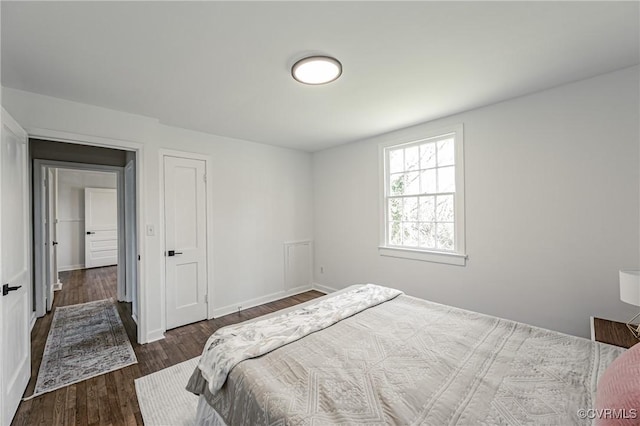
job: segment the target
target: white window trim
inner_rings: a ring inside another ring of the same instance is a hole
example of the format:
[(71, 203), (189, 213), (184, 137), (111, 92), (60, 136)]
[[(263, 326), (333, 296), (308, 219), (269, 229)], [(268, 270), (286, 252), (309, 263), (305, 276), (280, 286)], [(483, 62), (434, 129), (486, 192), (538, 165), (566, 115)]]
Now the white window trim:
[[(422, 132), (420, 136), (415, 138), (406, 137), (385, 142), (379, 144), (379, 215), (380, 243), (378, 249), (380, 255), (385, 256), (417, 260), (461, 266), (465, 266), (468, 258), (465, 245), (464, 165), (464, 137), (462, 124), (434, 129), (427, 132)], [(455, 242), (456, 252), (425, 250), (387, 245), (387, 216), (386, 199), (388, 179), (387, 162), (388, 148), (414, 144), (431, 139), (436, 138), (449, 133), (455, 133), (455, 173), (456, 181), (455, 204)]]

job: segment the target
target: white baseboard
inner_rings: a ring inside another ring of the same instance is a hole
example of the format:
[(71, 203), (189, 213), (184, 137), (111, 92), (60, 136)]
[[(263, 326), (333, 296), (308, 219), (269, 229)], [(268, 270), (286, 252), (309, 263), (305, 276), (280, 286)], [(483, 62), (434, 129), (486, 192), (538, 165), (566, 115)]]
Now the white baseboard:
[(332, 293), (338, 291), (337, 289), (317, 283), (313, 282), (315, 283), (312, 283), (312, 289), (315, 290), (319, 291), (326, 294)]
[(63, 284), (59, 281), (53, 284), (53, 292), (62, 290), (62, 288)]
[[(243, 310), (268, 303), (288, 297), (309, 291), (314, 289), (327, 294), (337, 291), (337, 290), (331, 287), (321, 285), (313, 282), (312, 285), (302, 286), (287, 290), (274, 293), (260, 297), (236, 303), (232, 305), (228, 305), (220, 308), (213, 309), (209, 319), (216, 318), (233, 313), (238, 312), (238, 306), (241, 306), (241, 310)], [(158, 329), (147, 333), (147, 337), (145, 343), (150, 343), (154, 341), (165, 339), (164, 330)], [(133, 317), (135, 322), (137, 323), (137, 318)]]
[(145, 340), (145, 343), (149, 343), (160, 340), (164, 339), (165, 337), (164, 333), (165, 331), (161, 329), (157, 329), (152, 331), (148, 332)]
[(214, 309), (213, 310), (209, 319), (215, 318), (233, 313), (238, 312), (238, 306), (241, 306), (241, 310), (247, 309), (284, 298), (305, 292), (311, 290), (313, 286), (301, 286), (289, 290), (277, 292), (271, 294), (226, 306)]
[(85, 265), (83, 264), (76, 264), (78, 265), (59, 266), (58, 269), (59, 272), (70, 271), (75, 270), (84, 269)]

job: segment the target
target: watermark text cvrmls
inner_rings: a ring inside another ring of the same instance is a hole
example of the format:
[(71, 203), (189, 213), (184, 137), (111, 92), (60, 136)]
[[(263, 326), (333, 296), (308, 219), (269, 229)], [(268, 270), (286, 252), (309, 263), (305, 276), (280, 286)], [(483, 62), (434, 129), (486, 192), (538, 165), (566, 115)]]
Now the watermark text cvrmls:
[(603, 408), (605, 409), (577, 409), (577, 416), (581, 419), (636, 419), (638, 416), (638, 409), (627, 409), (623, 408), (617, 409)]

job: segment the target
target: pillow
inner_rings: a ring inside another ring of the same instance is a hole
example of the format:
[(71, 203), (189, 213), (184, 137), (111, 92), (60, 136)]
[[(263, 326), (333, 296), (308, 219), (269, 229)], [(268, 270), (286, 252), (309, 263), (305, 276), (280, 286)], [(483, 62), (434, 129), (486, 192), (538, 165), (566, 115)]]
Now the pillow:
[(599, 381), (597, 389), (595, 412), (596, 424), (600, 426), (619, 425), (640, 425), (640, 344), (636, 344), (613, 361), (605, 371)]

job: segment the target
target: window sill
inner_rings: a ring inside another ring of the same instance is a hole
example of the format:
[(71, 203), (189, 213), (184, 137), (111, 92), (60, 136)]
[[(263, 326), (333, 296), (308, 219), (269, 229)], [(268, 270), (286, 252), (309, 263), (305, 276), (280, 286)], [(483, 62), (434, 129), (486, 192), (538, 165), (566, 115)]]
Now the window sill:
[(380, 255), (384, 256), (409, 259), (423, 261), (461, 266), (466, 266), (466, 263), (468, 256), (463, 254), (438, 252), (399, 248), (395, 248), (380, 246), (378, 249)]

